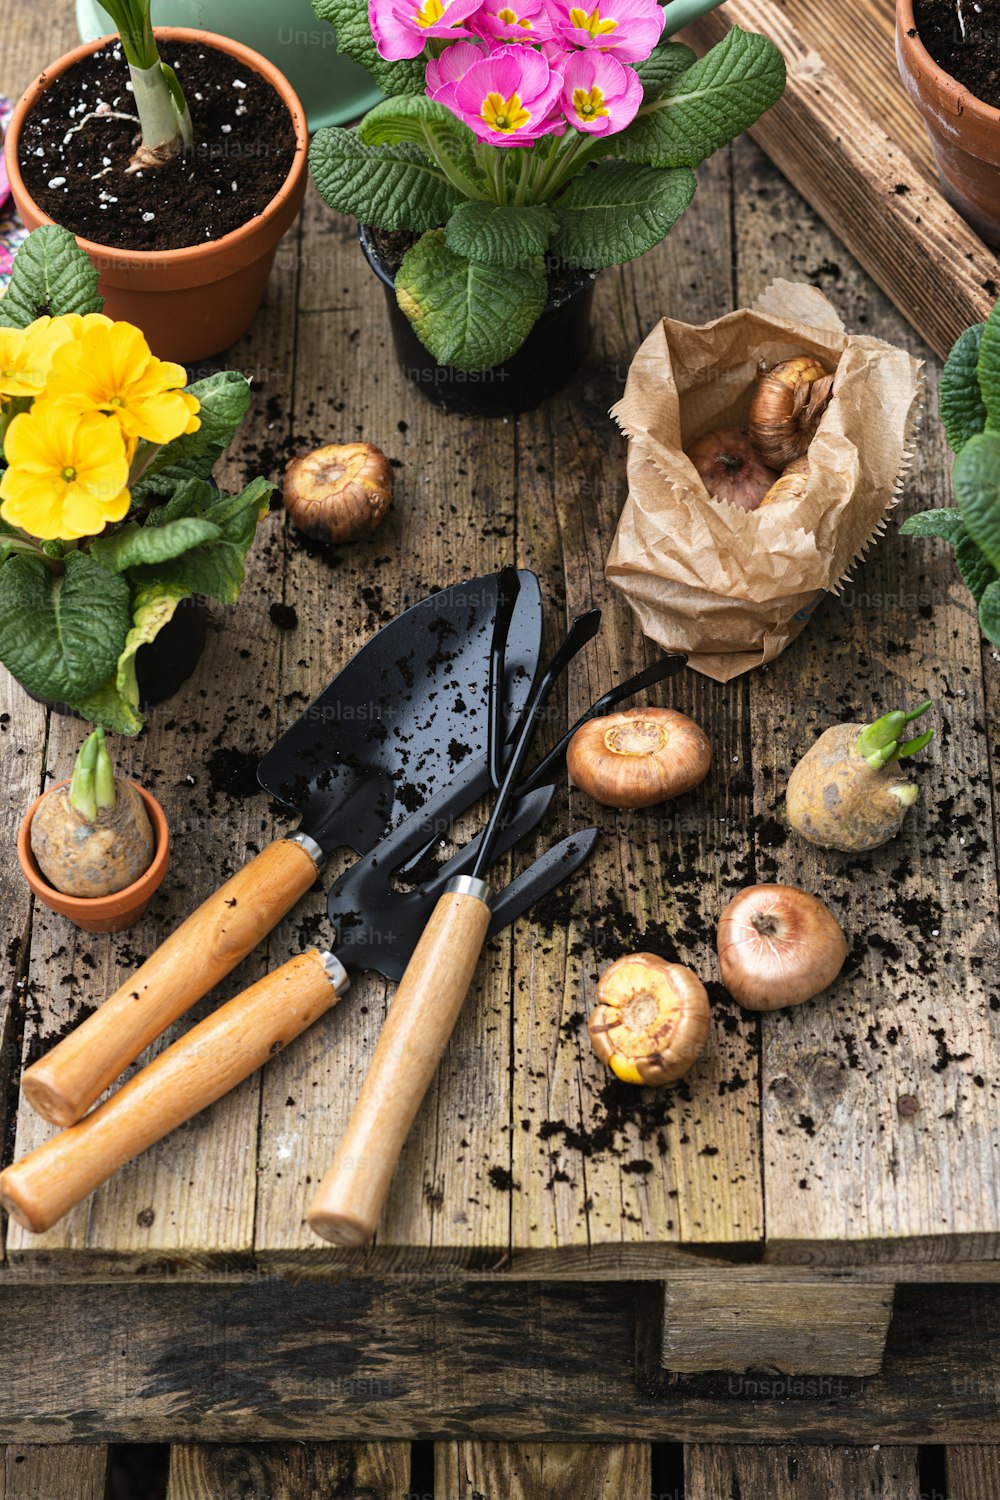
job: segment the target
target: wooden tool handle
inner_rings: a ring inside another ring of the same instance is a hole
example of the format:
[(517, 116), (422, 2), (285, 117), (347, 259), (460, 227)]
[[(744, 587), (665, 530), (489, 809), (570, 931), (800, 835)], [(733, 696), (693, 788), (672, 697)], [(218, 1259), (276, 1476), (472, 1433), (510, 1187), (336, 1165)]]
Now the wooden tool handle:
[(280, 920), (314, 882), (318, 865), (303, 844), (287, 839), (272, 843), (195, 910), (105, 1003), (22, 1075), (22, 1091), (36, 1112), (57, 1125), (69, 1125), (80, 1119), (104, 1090), (154, 1039), (231, 971)]
[(405, 1140), (452, 1033), (473, 976), (490, 922), (490, 905), (477, 895), (445, 893), (439, 900), (397, 990), (358, 1099), (333, 1164), (325, 1176), (308, 1212), (309, 1224), (319, 1236), (342, 1245), (362, 1245), (372, 1237)]
[(346, 977), (336, 961), (314, 950), (293, 959), (228, 1002), (167, 1049), (82, 1120), (57, 1135), (0, 1173), (0, 1203), (19, 1223), (35, 1233), (46, 1230), (123, 1165), (241, 1082), (333, 1005), (346, 989)]

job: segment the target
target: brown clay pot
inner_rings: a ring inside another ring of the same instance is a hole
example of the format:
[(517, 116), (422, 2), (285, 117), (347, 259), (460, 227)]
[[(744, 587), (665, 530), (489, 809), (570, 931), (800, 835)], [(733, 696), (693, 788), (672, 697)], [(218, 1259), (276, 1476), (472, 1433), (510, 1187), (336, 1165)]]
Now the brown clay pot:
[[(34, 801), (22, 821), (17, 838), (17, 854), (22, 871), (34, 895), (50, 909), (67, 918), (76, 926), (88, 932), (107, 933), (125, 930), (142, 917), (166, 873), (169, 861), (169, 830), (165, 814), (159, 802), (144, 788), (133, 782), (145, 805), (154, 831), (154, 855), (151, 864), (138, 880), (118, 893), (96, 898), (79, 898), (62, 894), (46, 881), (39, 868), (31, 848), (30, 831), (33, 817), (46, 792)], [(67, 785), (64, 780), (48, 790)]]
[[(260, 215), (215, 241), (174, 250), (132, 251), (78, 239), (100, 274), (99, 288), (109, 317), (130, 322), (141, 328), (156, 356), (188, 364), (231, 347), (248, 329), (262, 299), (278, 243), (300, 212), (307, 179), (308, 130), (302, 104), (283, 74), (263, 56), (226, 37), (189, 28), (156, 28), (157, 38), (165, 42), (192, 42), (225, 52), (269, 81), (284, 100), (295, 128), (296, 146), (292, 167), (282, 187)], [(52, 80), (105, 44), (99, 39), (71, 50), (35, 79), (16, 106), (6, 134), (5, 161), (11, 189), (19, 214), (29, 229), (53, 222), (27, 192), (17, 159), (23, 123)]]
[(917, 34), (912, 0), (896, 0), (896, 54), (902, 82), (924, 120), (945, 195), (988, 245), (1000, 248), (1000, 111), (982, 102), (934, 61)]

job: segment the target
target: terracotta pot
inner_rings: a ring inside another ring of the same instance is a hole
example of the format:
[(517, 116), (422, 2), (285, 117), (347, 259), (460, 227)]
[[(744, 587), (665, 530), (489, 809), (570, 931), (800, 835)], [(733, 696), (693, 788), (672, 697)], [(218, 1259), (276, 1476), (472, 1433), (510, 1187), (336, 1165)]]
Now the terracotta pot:
[(1000, 248), (1000, 111), (982, 102), (935, 62), (917, 35), (912, 0), (896, 0), (896, 51), (901, 80), (924, 120), (945, 195), (988, 245)]
[[(17, 838), (17, 854), (22, 871), (34, 895), (50, 909), (65, 917), (82, 930), (97, 933), (117, 932), (130, 927), (142, 917), (165, 875), (169, 861), (169, 829), (164, 811), (156, 799), (144, 788), (133, 782), (143, 801), (153, 827), (155, 844), (152, 863), (135, 883), (114, 894), (96, 898), (80, 898), (64, 895), (49, 884), (41, 873), (31, 848), (30, 831), (33, 817), (46, 792), (34, 801), (22, 821)], [(48, 790), (69, 784), (64, 780)]]
[[(108, 316), (140, 326), (157, 356), (186, 363), (212, 356), (232, 345), (247, 331), (263, 297), (277, 245), (299, 213), (306, 187), (308, 135), (304, 111), (291, 85), (274, 65), (244, 45), (221, 36), (187, 28), (156, 28), (157, 38), (164, 42), (191, 42), (225, 52), (272, 84), (286, 104), (294, 126), (296, 146), (292, 167), (281, 189), (260, 215), (215, 241), (174, 250), (136, 252), (78, 239), (101, 275), (99, 287)], [(25, 120), (52, 80), (103, 45), (99, 40), (84, 44), (63, 56), (31, 84), (13, 111), (5, 142), (5, 161), (13, 196), (22, 219), (30, 229), (54, 222), (28, 194), (18, 161), (20, 136)]]

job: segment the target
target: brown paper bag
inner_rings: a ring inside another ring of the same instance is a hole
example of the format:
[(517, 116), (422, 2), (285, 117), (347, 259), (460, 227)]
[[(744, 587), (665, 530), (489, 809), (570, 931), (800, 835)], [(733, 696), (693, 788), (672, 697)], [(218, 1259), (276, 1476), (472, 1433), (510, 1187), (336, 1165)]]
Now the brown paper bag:
[[(753, 309), (737, 311), (700, 328), (663, 318), (633, 358), (624, 395), (611, 412), (629, 438), (627, 469), (629, 491), (605, 569), (608, 579), (626, 595), (645, 633), (666, 650), (687, 652), (691, 667), (721, 682), (774, 659), (799, 633), (826, 591), (839, 592), (853, 567), (882, 532), (907, 470), (922, 388), (921, 364), (907, 353), (868, 336), (848, 336), (830, 303), (813, 286), (776, 280)], [(759, 361), (772, 363), (801, 354), (813, 354), (836, 373), (832, 396), (810, 447), (810, 472), (804, 498), (748, 512), (710, 498), (684, 449), (713, 428), (745, 425)]]

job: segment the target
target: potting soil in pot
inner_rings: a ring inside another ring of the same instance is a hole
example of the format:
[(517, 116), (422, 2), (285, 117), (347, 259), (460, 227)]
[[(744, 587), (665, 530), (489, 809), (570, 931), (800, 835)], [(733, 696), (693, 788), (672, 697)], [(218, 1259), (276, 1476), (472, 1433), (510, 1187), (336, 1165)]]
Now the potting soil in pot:
[(167, 44), (160, 55), (176, 70), (186, 95), (195, 133), (195, 149), (154, 170), (126, 173), (139, 136), (126, 63), (118, 43), (100, 49), (55, 79), (26, 122), (18, 156), (26, 187), (48, 216), (80, 237), (130, 250), (150, 251), (177, 249), (218, 239), (260, 214), (284, 183), (294, 157), (295, 133), (284, 101), (265, 79), (227, 54), (193, 43)]
[(995, 108), (1000, 108), (1000, 51), (996, 42), (1000, 29), (1000, 0), (914, 0), (914, 15), (920, 40), (938, 65), (965, 87), (978, 99)]

